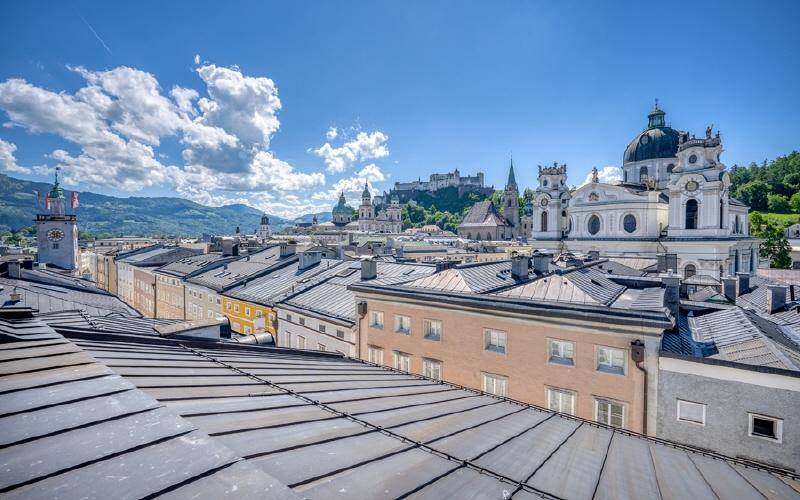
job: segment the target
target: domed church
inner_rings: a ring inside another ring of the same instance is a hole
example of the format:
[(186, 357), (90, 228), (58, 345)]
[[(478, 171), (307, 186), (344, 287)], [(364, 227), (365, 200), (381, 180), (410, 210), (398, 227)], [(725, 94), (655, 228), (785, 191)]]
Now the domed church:
[(615, 184), (601, 183), (595, 168), (590, 182), (572, 191), (566, 187), (567, 166), (555, 164), (551, 167), (540, 167), (530, 218), (531, 236), (536, 247), (581, 252), (599, 251), (603, 255), (650, 257), (666, 254), (669, 267), (687, 278), (697, 274), (718, 278), (737, 272), (751, 272), (757, 268), (759, 240), (749, 234), (748, 207), (730, 196), (730, 177), (720, 159), (723, 150), (720, 135), (708, 127), (701, 139), (666, 125), (665, 112), (657, 105), (649, 114), (647, 127), (630, 142), (623, 155), (622, 182)]

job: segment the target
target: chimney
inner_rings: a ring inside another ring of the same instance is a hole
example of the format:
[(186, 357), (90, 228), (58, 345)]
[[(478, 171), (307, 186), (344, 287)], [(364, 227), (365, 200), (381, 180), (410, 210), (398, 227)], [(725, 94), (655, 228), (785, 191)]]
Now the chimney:
[(321, 262), (322, 253), (317, 251), (308, 251), (299, 253), (299, 260), (298, 269), (303, 270), (308, 268)]
[(514, 255), (511, 260), (511, 269), (512, 277), (518, 280), (527, 279), (529, 271), (530, 265), (530, 257), (523, 255)]
[(666, 254), (658, 254), (657, 257), (657, 272), (660, 273), (666, 273), (667, 271)]
[(783, 310), (786, 305), (786, 299), (787, 287), (784, 285), (767, 285), (768, 291), (766, 305), (766, 311), (769, 315)]
[(676, 272), (678, 271), (678, 263), (677, 254), (673, 253), (666, 253), (665, 256), (667, 272), (671, 271)]
[(222, 252), (223, 256), (231, 256), (235, 255), (234, 252), (234, 242), (232, 238), (222, 238), (221, 242)]
[(296, 244), (288, 242), (282, 242), (280, 245), (280, 258), (290, 257), (296, 253)]
[(665, 287), (664, 298), (663, 297), (664, 307), (669, 309), (675, 319), (677, 320), (679, 312), (680, 298), (680, 276), (670, 273), (661, 277), (663, 283)]
[(726, 298), (731, 301), (735, 302), (738, 295), (738, 282), (737, 278), (731, 277), (730, 276), (722, 278), (722, 283), (723, 293)]
[(361, 262), (361, 280), (368, 280), (375, 279), (377, 275), (377, 262), (373, 259), (362, 259)]
[(551, 254), (544, 252), (540, 252), (538, 251), (533, 253), (533, 268), (537, 274), (545, 274), (549, 272), (549, 268), (551, 260)]
[(736, 275), (738, 278), (738, 290), (737, 295), (741, 295), (748, 292), (750, 288), (750, 274), (745, 272), (737, 272)]
[(436, 262), (436, 272), (440, 272), (454, 267), (456, 263), (454, 261), (442, 260), (441, 260)]
[(590, 261), (594, 261), (599, 260), (600, 256), (600, 252), (596, 250), (593, 250), (588, 252), (588, 257)]

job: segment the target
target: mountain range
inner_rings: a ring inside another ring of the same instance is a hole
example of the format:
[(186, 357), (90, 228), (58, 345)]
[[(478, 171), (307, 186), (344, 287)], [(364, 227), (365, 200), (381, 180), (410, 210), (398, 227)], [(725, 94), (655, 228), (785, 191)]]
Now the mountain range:
[[(217, 207), (204, 206), (186, 199), (174, 197), (113, 197), (85, 191), (78, 191), (79, 205), (76, 211), (79, 229), (100, 236), (134, 235), (139, 236), (169, 235), (174, 236), (200, 236), (204, 234), (233, 234), (238, 226), (245, 233), (253, 233), (259, 225), (262, 212), (248, 205), (236, 204)], [(13, 231), (32, 226), (36, 213), (43, 213), (44, 194), (52, 188), (52, 184), (23, 180), (0, 174), (0, 229)], [(297, 222), (310, 222), (314, 214), (306, 214), (291, 220), (269, 214), (271, 229), (275, 231)], [(320, 223), (331, 219), (330, 213), (316, 214)], [(41, 193), (41, 205), (37, 207), (36, 191)]]

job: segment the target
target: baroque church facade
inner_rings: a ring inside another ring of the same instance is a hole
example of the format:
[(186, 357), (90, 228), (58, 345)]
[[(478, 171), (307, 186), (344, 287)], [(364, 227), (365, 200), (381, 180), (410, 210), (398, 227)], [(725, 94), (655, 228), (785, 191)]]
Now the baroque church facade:
[(759, 240), (749, 234), (748, 207), (730, 196), (730, 177), (719, 157), (723, 150), (719, 133), (713, 134), (711, 126), (707, 128), (705, 137), (698, 138), (666, 126), (664, 111), (656, 107), (648, 116), (648, 126), (630, 142), (623, 156), (623, 181), (617, 184), (601, 183), (594, 168), (590, 182), (574, 190), (567, 188), (567, 165), (539, 166), (538, 184), (532, 203), (525, 207), (525, 225), (531, 228), (523, 236), (533, 239), (535, 246), (556, 251), (563, 250), (582, 252), (598, 251), (602, 254), (633, 257), (672, 254), (676, 256), (676, 271), (686, 277), (701, 274), (717, 278), (738, 272), (751, 272), (757, 268)]
[(388, 204), (380, 204), (373, 203), (369, 189), (366, 183), (362, 195), (362, 202), (359, 207), (358, 216), (358, 230), (362, 232), (372, 233), (397, 234), (402, 231), (401, 209), (398, 199), (393, 196)]

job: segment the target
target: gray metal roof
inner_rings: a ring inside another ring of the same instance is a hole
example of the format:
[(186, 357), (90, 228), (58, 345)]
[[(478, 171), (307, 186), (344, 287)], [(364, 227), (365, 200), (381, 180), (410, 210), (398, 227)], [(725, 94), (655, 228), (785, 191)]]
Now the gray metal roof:
[(117, 261), (127, 263), (136, 266), (160, 266), (179, 259), (198, 254), (198, 250), (180, 247), (165, 247), (160, 246), (142, 252), (138, 252), (118, 258)]
[(157, 272), (177, 277), (184, 277), (202, 270), (211, 266), (217, 266), (221, 265), (226, 261), (234, 260), (234, 258), (228, 257), (224, 257), (220, 254), (212, 253), (207, 254), (193, 255), (167, 264), (157, 269)]
[[(115, 296), (98, 289), (85, 287), (77, 288), (43, 282), (29, 281), (26, 276), (23, 280), (0, 277), (0, 305), (11, 305), (36, 309), (43, 313), (71, 310), (82, 310), (93, 316), (102, 316), (112, 313), (117, 313), (129, 316), (139, 316), (139, 313)], [(20, 296), (20, 302), (12, 303), (10, 295), (16, 291)]]
[[(340, 266), (340, 270), (335, 273), (327, 275), (320, 283), (312, 285), (308, 289), (290, 296), (281, 302), (297, 310), (313, 312), (319, 314), (353, 323), (355, 322), (355, 302), (353, 293), (348, 289), (348, 285), (362, 281), (360, 268), (361, 262), (350, 262), (345, 266)], [(431, 274), (435, 271), (435, 267), (431, 266), (376, 261), (377, 277), (368, 281), (383, 284), (398, 284)]]
[(264, 250), (227, 263), (223, 267), (212, 269), (187, 279), (188, 282), (208, 287), (218, 291), (234, 286), (242, 281), (262, 274), (275, 267), (297, 259), (297, 255), (281, 258), (280, 253), (280, 246), (276, 245)]
[(0, 320), (0, 398), (0, 471), (0, 494), (5, 498), (139, 498), (160, 496), (217, 498), (234, 494), (246, 497), (296, 497), (293, 493), (266, 472), (250, 463), (144, 392), (35, 318), (11, 321)]
[(508, 259), (502, 261), (478, 263), (474, 264), (463, 264), (416, 280), (406, 285), (411, 288), (427, 289), (463, 293), (486, 293), (515, 285), (524, 281), (515, 279), (511, 274), (511, 263)]

